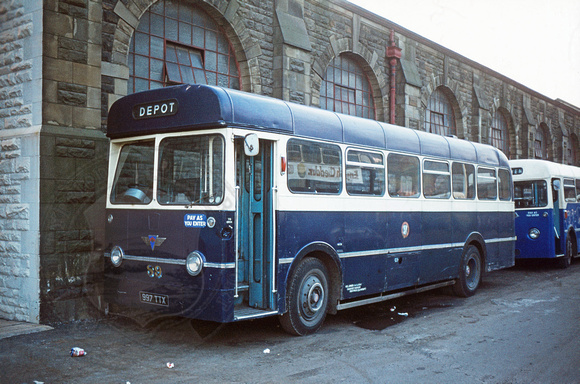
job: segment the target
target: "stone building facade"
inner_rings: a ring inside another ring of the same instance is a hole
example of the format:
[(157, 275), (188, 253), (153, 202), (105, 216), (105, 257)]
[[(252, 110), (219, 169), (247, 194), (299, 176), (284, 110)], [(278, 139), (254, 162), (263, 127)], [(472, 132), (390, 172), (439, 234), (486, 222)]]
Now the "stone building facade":
[[(102, 308), (102, 255), (107, 161), (106, 116), (112, 102), (136, 89), (136, 57), (154, 62), (154, 52), (139, 57), (135, 31), (145, 31), (144, 21), (154, 7), (183, 7), (196, 10), (226, 38), (235, 64), (227, 75), (239, 78), (239, 89), (317, 107), (337, 108), (336, 90), (357, 96), (357, 100), (343, 99), (342, 104), (356, 113), (364, 108), (374, 118), (415, 129), (454, 134), (464, 139), (501, 146), (511, 159), (542, 157), (556, 162), (580, 165), (580, 109), (560, 100), (554, 100), (391, 22), (343, 0), (0, 0), (0, 318), (47, 323), (97, 316)], [(362, 88), (346, 86), (329, 77), (330, 69), (364, 79)], [(167, 27), (164, 46), (204, 55), (203, 49), (168, 37), (173, 31)], [(175, 83), (166, 57), (160, 77), (164, 85)], [(362, 93), (369, 101), (357, 101)], [(152, 73), (146, 80), (153, 85)]]

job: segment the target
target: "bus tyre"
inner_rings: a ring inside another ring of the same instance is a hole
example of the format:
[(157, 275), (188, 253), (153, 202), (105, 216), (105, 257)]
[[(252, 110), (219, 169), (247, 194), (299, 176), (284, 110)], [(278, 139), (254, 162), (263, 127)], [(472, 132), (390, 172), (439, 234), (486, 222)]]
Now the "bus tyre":
[(565, 269), (569, 267), (571, 265), (572, 259), (574, 255), (574, 244), (570, 236), (567, 236), (566, 244), (566, 248), (565, 255), (561, 258), (559, 260), (559, 264), (561, 268)]
[(480, 254), (478, 248), (472, 245), (468, 247), (462, 258), (459, 277), (453, 286), (453, 291), (457, 296), (466, 297), (472, 296), (478, 288), (481, 281), (482, 271), (482, 263)]
[(321, 326), (325, 318), (328, 305), (328, 275), (325, 266), (320, 260), (313, 258), (305, 258), (298, 266), (291, 279), (288, 291), (287, 302), (287, 312), (280, 317), (280, 322), (283, 329), (287, 332), (291, 334), (300, 336), (316, 332)]

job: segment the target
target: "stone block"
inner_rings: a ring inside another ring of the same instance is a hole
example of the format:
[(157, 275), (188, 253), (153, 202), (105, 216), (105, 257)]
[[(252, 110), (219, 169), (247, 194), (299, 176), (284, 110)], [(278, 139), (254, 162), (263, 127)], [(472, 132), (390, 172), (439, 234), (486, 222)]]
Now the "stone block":
[(44, 116), (43, 117), (43, 123), (54, 125), (67, 126), (72, 126), (72, 106), (53, 103), (44, 102), (43, 105)]
[(87, 63), (90, 66), (96, 67), (100, 67), (101, 63), (102, 53), (102, 45), (100, 44), (88, 44), (88, 48)]
[(44, 79), (57, 81), (70, 82), (73, 76), (73, 68), (72, 63), (66, 60), (57, 59), (49, 58), (44, 58)]
[(59, 82), (57, 86), (57, 99), (58, 103), (67, 105), (76, 106), (86, 106), (87, 102), (87, 87), (85, 86), (69, 83)]
[(101, 77), (101, 68), (93, 66), (80, 64), (81, 63), (73, 63), (72, 68), (72, 78), (73, 82), (80, 85), (96, 87), (100, 87)]
[(101, 113), (100, 109), (76, 108), (73, 114), (73, 125), (76, 127), (88, 128), (92, 128), (96, 129), (101, 126)]

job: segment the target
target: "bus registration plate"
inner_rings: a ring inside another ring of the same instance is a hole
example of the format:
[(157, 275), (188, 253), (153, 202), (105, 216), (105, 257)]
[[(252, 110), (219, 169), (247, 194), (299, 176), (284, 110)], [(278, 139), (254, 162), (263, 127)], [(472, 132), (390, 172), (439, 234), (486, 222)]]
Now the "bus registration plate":
[(169, 306), (169, 299), (167, 295), (163, 295), (151, 293), (140, 291), (139, 296), (140, 294), (140, 301), (143, 303), (165, 306)]

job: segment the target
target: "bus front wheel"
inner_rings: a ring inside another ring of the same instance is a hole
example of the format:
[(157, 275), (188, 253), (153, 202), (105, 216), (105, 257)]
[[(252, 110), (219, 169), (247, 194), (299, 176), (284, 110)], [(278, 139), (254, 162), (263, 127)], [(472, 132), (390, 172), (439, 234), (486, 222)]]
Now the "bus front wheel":
[(456, 295), (463, 297), (468, 297), (473, 295), (476, 291), (481, 281), (482, 271), (482, 263), (480, 254), (478, 248), (472, 245), (467, 248), (467, 249), (462, 258), (460, 271), (458, 279), (453, 286), (453, 290)]
[(280, 323), (283, 329), (288, 333), (300, 336), (316, 332), (321, 326), (326, 316), (328, 304), (328, 274), (325, 266), (320, 260), (313, 258), (307, 258), (301, 261), (291, 279), (288, 291), (287, 312), (280, 317)]
[(560, 267), (564, 269), (568, 268), (571, 265), (572, 259), (574, 255), (574, 244), (570, 236), (567, 236), (566, 244), (566, 248), (565, 255), (561, 258), (559, 260)]

